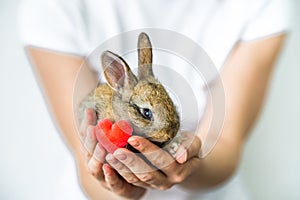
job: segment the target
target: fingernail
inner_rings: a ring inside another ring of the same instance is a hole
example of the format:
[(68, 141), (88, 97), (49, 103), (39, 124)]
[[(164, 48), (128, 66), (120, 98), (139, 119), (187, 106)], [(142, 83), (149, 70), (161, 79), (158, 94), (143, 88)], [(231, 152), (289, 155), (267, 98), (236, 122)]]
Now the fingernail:
[(110, 167), (106, 164), (104, 164), (102, 168), (105, 175), (106, 176), (111, 176), (110, 169)]
[(95, 118), (94, 113), (90, 108), (87, 108), (85, 112), (85, 115), (87, 122), (92, 123), (92, 122)]
[(184, 153), (180, 155), (177, 159), (178, 162), (182, 164), (185, 162), (186, 162), (187, 158), (187, 154), (185, 151)]
[(114, 164), (118, 163), (117, 162), (117, 160), (112, 156), (114, 155), (108, 154), (106, 157), (106, 159), (109, 163)]
[(139, 146), (139, 143), (135, 138), (131, 137), (128, 139), (128, 143), (132, 146), (135, 147)]
[(89, 120), (90, 116), (91, 118), (90, 110), (88, 108), (85, 110), (85, 114), (86, 120)]
[(124, 160), (128, 157), (123, 153), (123, 151), (118, 149), (118, 150), (115, 151), (114, 154), (119, 160)]

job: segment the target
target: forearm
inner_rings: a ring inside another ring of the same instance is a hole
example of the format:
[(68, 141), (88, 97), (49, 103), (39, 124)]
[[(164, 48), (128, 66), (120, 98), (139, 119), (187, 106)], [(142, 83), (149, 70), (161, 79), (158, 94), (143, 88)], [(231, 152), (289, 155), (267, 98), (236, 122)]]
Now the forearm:
[(80, 143), (73, 115), (73, 110), (72, 106), (73, 102), (73, 89), (76, 76), (77, 73), (80, 68), (82, 62), (82, 58), (73, 56), (65, 55), (64, 56), (59, 54), (38, 48), (28, 47), (27, 50), (28, 55), (32, 64), (33, 70), (48, 107), (48, 109), (57, 128), (61, 134), (68, 147), (71, 151), (73, 155), (78, 155), (80, 151), (79, 145)]
[(235, 171), (238, 166), (242, 149), (242, 145), (237, 142), (227, 141), (221, 137), (210, 153), (206, 156), (200, 160), (200, 164), (198, 169), (196, 173), (192, 174), (188, 179), (180, 185), (186, 189), (198, 191), (202, 189), (207, 189), (212, 188), (228, 180)]
[[(81, 142), (79, 138), (77, 127), (74, 117), (73, 105), (78, 103), (87, 92), (95, 85), (96, 81), (91, 71), (82, 67), (83, 58), (69, 55), (56, 54), (55, 52), (51, 52), (35, 48), (28, 48), (28, 54), (31, 60), (36, 77), (38, 80), (54, 122), (76, 161), (78, 174), (82, 188), (86, 194), (91, 199), (120, 199), (120, 197), (117, 198), (114, 194), (104, 189), (101, 185), (87, 170), (83, 153), (81, 149)], [(86, 89), (86, 91), (78, 92), (76, 99), (74, 99), (74, 84), (80, 82), (81, 91)], [(81, 70), (80, 74), (77, 73)]]
[[(216, 135), (221, 134), (215, 146), (207, 156), (201, 159), (199, 170), (181, 186), (193, 189), (212, 187), (228, 179), (233, 174), (239, 163), (240, 158), (245, 140), (257, 118), (263, 105), (264, 98), (267, 92), (268, 85), (272, 72), (274, 63), (283, 43), (285, 35), (280, 35), (260, 40), (248, 42), (238, 45), (228, 59), (220, 74), (222, 81), (219, 80), (210, 87), (212, 98), (220, 102), (214, 102), (219, 105), (224, 102), (225, 114), (221, 130), (215, 127), (210, 127), (215, 125), (212, 121), (214, 116), (212, 102), (209, 102), (198, 132), (199, 137), (203, 143), (207, 142), (211, 139), (215, 142)], [(202, 151), (208, 152), (211, 149), (206, 149), (204, 144)], [(222, 99), (222, 92), (225, 93)], [(215, 129), (222, 132), (216, 132)]]

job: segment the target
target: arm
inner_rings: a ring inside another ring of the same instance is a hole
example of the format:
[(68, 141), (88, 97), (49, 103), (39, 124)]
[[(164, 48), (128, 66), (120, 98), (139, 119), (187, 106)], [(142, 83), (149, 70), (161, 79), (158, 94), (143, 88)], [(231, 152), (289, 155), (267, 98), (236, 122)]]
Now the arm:
[[(205, 187), (217, 184), (227, 179), (235, 170), (239, 163), (239, 159), (243, 149), (244, 143), (251, 128), (257, 118), (262, 107), (264, 98), (267, 92), (267, 88), (272, 74), (274, 64), (284, 41), (285, 35), (281, 35), (259, 40), (247, 42), (243, 42), (237, 45), (228, 59), (221, 72), (221, 77), (223, 84), (225, 95), (225, 116), (222, 133), (216, 145), (210, 154), (202, 160), (197, 175), (193, 175), (186, 184), (190, 187), (194, 184), (199, 183)], [(210, 123), (211, 113), (211, 105), (209, 105), (199, 132), (199, 136), (201, 139), (206, 137)], [(213, 95), (218, 91), (221, 83), (217, 83), (211, 87)]]
[[(82, 66), (84, 58), (55, 52), (32, 47), (27, 47), (26, 50), (29, 57), (37, 79), (46, 99), (51, 114), (63, 138), (74, 157), (76, 161), (79, 176), (82, 187), (90, 199), (99, 199), (99, 197), (106, 199), (121, 199), (117, 192), (113, 193), (101, 186), (103, 177), (102, 168), (102, 164), (93, 158), (82, 146), (74, 118), (73, 107), (73, 103), (78, 104), (80, 100), (84, 98), (90, 90), (91, 90), (96, 86), (97, 80), (93, 72), (85, 65)], [(113, 170), (106, 166), (106, 172), (111, 176), (107, 176), (107, 180), (111, 185), (115, 185), (117, 187), (121, 186), (123, 194), (129, 196), (139, 196), (144, 193), (144, 190), (138, 189), (134, 188), (134, 186), (127, 184), (122, 180), (118, 179)], [(73, 102), (73, 92), (75, 81), (80, 87), (75, 100)], [(98, 166), (96, 168), (90, 169), (94, 166)], [(124, 187), (129, 190), (124, 190)], [(81, 71), (78, 75), (79, 69)], [(92, 121), (96, 119), (91, 119)]]
[[(226, 98), (226, 117), (222, 134), (217, 144), (211, 153), (203, 159), (196, 158), (201, 143), (196, 139), (192, 146), (188, 149), (186, 158), (190, 158), (184, 163), (181, 159), (180, 164), (175, 162), (165, 170), (163, 175), (156, 171), (148, 174), (141, 174), (129, 176), (127, 172), (124, 178), (133, 184), (140, 185), (142, 181), (154, 188), (162, 189), (166, 189), (176, 183), (180, 183), (184, 187), (191, 189), (199, 189), (199, 187), (211, 187), (227, 179), (234, 171), (239, 161), (239, 157), (248, 131), (255, 120), (262, 104), (268, 81), (272, 70), (272, 66), (283, 42), (285, 36), (279, 36), (259, 41), (244, 43), (237, 46), (228, 60), (221, 73), (221, 76), (225, 90)], [(69, 118), (73, 118), (72, 108), (70, 106), (71, 99), (65, 101), (61, 110), (58, 105), (64, 102), (58, 102), (56, 106), (51, 105), (51, 102), (56, 102), (56, 95), (63, 88), (65, 92), (72, 91), (75, 76), (74, 75), (67, 81), (64, 76), (61, 81), (65, 84), (69, 82), (69, 87), (60, 88), (60, 83), (52, 95), (47, 95), (53, 111), (58, 113), (64, 109), (69, 108), (69, 116), (58, 121), (61, 127), (72, 127), (73, 131), (67, 128), (64, 129), (70, 131), (62, 131), (71, 148), (75, 157), (79, 162), (79, 169), (83, 186), (88, 193), (93, 197), (106, 194), (110, 195), (112, 194), (96, 186), (98, 182), (88, 174), (84, 168), (84, 159), (78, 147), (80, 146), (80, 142), (77, 138), (74, 124), (70, 124)], [(63, 56), (50, 54), (50, 55), (42, 51), (30, 50), (35, 65), (45, 70), (42, 80), (47, 80), (49, 75), (49, 67), (54, 65), (59, 66), (73, 63), (74, 58), (68, 61), (64, 64), (60, 64)], [(142, 161), (135, 157), (132, 157), (126, 161), (121, 160), (116, 164), (109, 162), (113, 167), (121, 172), (125, 168), (133, 169), (138, 165), (146, 167)], [(199, 138), (204, 139), (210, 123), (211, 114), (210, 110), (211, 106), (208, 104), (206, 113), (202, 122), (199, 134)], [(140, 145), (135, 148), (145, 153), (158, 150), (153, 145), (141, 138), (134, 138), (130, 141), (140, 140)], [(68, 77), (80, 68), (77, 66), (72, 68), (70, 64), (66, 71), (71, 70), (72, 73), (66, 72)], [(164, 159), (171, 159), (170, 156), (161, 152), (159, 161), (164, 163)], [(220, 85), (217, 83), (210, 89), (217, 92)], [(49, 83), (48, 87), (42, 82), (46, 92), (52, 88)], [(148, 159), (159, 164), (155, 158), (148, 158)], [(118, 156), (114, 155), (114, 160), (118, 162)], [(41, 77), (42, 72), (36, 73)], [(134, 156), (127, 152), (129, 157)], [(163, 181), (166, 185), (161, 184)], [(52, 73), (56, 73), (55, 69)], [(71, 98), (72, 94), (68, 97)]]
[[(213, 135), (220, 134), (215, 132), (213, 128), (209, 129), (211, 124), (212, 114), (212, 102), (208, 102), (207, 108), (200, 126), (197, 136), (193, 140), (192, 145), (186, 146), (187, 150), (183, 156), (176, 156), (177, 163), (170, 155), (144, 139), (136, 136), (131, 137), (128, 141), (134, 147), (145, 155), (148, 160), (161, 171), (154, 170), (149, 166), (145, 165), (144, 161), (125, 149), (120, 149), (106, 158), (109, 164), (119, 172), (127, 181), (134, 180), (133, 184), (139, 185), (141, 182), (158, 189), (163, 190), (170, 188), (175, 184), (179, 184), (187, 189), (194, 190), (198, 190), (202, 188), (211, 188), (227, 180), (234, 172), (238, 165), (245, 140), (261, 109), (273, 68), (274, 63), (284, 41), (285, 35), (280, 35), (265, 39), (249, 42), (244, 42), (237, 45), (228, 59), (220, 74), (222, 82), (215, 82), (210, 87), (212, 96), (218, 96), (218, 91), (224, 87), (225, 97), (225, 117), (222, 132), (217, 143), (209, 154), (202, 159), (198, 158), (201, 141), (209, 141)], [(128, 171), (128, 169), (134, 173), (130, 175), (121, 172)], [(165, 163), (172, 163), (166, 167)], [(224, 99), (217, 99), (223, 102)], [(125, 155), (126, 159), (121, 158)]]

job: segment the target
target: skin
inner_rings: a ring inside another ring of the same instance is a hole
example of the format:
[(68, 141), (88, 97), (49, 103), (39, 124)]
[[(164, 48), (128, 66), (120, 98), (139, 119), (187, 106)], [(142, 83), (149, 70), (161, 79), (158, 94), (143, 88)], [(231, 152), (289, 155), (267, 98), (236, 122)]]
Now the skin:
[[(74, 120), (72, 103), (74, 82), (83, 58), (64, 54), (59, 54), (32, 47), (26, 49), (34, 67), (35, 72), (50, 108), (52, 114), (67, 145), (75, 158), (82, 187), (86, 194), (91, 199), (138, 199), (143, 196), (148, 188), (155, 188), (161, 190), (165, 190), (177, 184), (191, 191), (211, 188), (226, 181), (235, 171), (238, 166), (243, 147), (251, 128), (257, 119), (265, 97), (275, 61), (279, 53), (285, 38), (285, 33), (258, 40), (238, 43), (231, 53), (220, 73), (225, 93), (225, 118), (221, 135), (217, 143), (210, 153), (202, 159), (198, 157), (201, 147), (201, 141), (209, 140), (209, 135), (214, 134), (213, 129), (209, 129), (212, 112), (212, 105), (209, 101), (196, 138), (190, 138), (192, 145), (180, 147), (180, 153), (176, 154), (174, 158), (169, 154), (142, 138), (135, 136), (129, 139), (130, 144), (146, 155), (148, 160), (161, 169), (160, 171), (155, 170), (141, 159), (126, 149), (119, 149), (113, 154), (107, 154), (101, 146), (96, 141), (93, 130), (95, 123), (95, 114), (93, 110), (86, 110), (84, 119), (80, 125), (80, 138), (76, 129), (76, 124)], [(75, 106), (87, 94), (86, 89), (93, 89), (96, 80), (92, 72), (85, 66), (81, 77), (83, 92), (79, 92), (75, 100)], [(221, 86), (221, 82), (216, 82), (210, 88), (213, 95), (217, 95)], [(166, 166), (162, 164), (167, 162), (172, 164)], [(157, 153), (148, 154), (153, 151)], [(103, 164), (106, 159), (107, 163)]]

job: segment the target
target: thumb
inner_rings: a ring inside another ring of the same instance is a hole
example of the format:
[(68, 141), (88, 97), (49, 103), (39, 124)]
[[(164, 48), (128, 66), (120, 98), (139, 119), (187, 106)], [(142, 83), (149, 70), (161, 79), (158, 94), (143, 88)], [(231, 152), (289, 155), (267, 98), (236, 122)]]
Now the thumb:
[(198, 157), (200, 152), (201, 146), (201, 142), (200, 138), (196, 135), (191, 133), (183, 133), (184, 140), (178, 149), (175, 155), (175, 158), (178, 163), (182, 164), (186, 162), (188, 160), (193, 157)]

